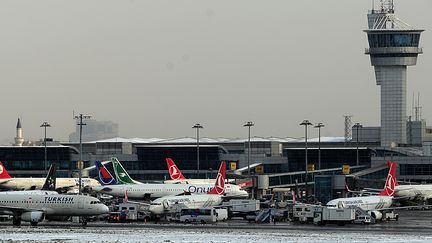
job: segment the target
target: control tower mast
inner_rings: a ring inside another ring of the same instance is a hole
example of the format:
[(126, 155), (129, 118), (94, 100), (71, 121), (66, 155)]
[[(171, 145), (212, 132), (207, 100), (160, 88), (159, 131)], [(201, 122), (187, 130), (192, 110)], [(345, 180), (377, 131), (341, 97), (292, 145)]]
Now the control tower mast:
[(407, 144), (407, 136), (406, 97), (407, 66), (411, 66), (416, 65), (418, 54), (422, 54), (422, 50), (419, 46), (420, 37), (422, 30), (414, 28), (401, 20), (395, 16), (394, 0), (381, 0), (381, 8), (378, 10), (372, 9), (368, 14), (368, 30), (365, 30), (368, 37), (369, 47), (365, 53), (370, 56), (372, 66), (374, 66), (377, 85), (381, 86), (381, 146), (390, 146), (393, 144)]

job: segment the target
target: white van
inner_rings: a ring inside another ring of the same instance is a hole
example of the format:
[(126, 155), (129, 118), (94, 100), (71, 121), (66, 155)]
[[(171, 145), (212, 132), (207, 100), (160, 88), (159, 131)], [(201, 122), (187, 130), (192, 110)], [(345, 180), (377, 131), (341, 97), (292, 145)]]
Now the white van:
[(227, 210), (228, 209), (223, 209), (217, 208), (219, 209), (211, 208), (197, 208), (193, 209), (182, 209), (180, 213), (180, 219), (179, 217), (180, 222), (187, 223), (203, 223), (201, 224), (210, 223), (214, 223), (218, 221), (218, 220), (222, 221), (226, 220), (228, 215)]

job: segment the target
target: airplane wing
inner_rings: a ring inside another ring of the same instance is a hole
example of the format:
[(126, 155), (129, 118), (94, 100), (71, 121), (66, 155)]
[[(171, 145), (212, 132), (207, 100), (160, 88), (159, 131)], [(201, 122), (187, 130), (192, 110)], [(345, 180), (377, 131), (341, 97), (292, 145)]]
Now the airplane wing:
[(16, 213), (28, 212), (32, 211), (31, 212), (37, 211), (44, 212), (46, 212), (40, 209), (30, 208), (25, 208), (13, 206), (10, 206), (0, 205), (0, 211), (3, 211), (3, 213), (7, 213), (8, 211), (12, 214), (11, 215), (17, 214)]
[(11, 179), (0, 179), (0, 185), (3, 184), (7, 183), (8, 182), (14, 178), (9, 178)]
[(149, 206), (152, 204), (144, 202), (134, 201), (128, 200), (127, 202), (129, 203), (136, 204), (140, 205)]
[(175, 195), (178, 196), (191, 195), (191, 193), (187, 191), (183, 191), (185, 192)]
[(377, 209), (378, 211), (387, 210), (405, 209), (421, 208), (428, 207), (432, 207), (432, 205), (416, 205), (414, 206), (407, 206), (395, 207), (391, 207), (387, 208)]

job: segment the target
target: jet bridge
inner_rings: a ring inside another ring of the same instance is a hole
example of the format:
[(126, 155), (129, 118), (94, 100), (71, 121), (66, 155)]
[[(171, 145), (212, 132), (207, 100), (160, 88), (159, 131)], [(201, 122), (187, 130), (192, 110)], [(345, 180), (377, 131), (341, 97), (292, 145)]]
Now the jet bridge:
[[(308, 171), (307, 176), (307, 180), (305, 179), (306, 174), (305, 171), (290, 172), (266, 175), (262, 176), (258, 176), (258, 180), (268, 180), (268, 189), (277, 188), (282, 188), (300, 186), (307, 184), (310, 185), (314, 184), (315, 175), (333, 175), (342, 174), (342, 167), (337, 168), (324, 169), (320, 170)], [(366, 165), (362, 165), (358, 166), (354, 166), (350, 167), (350, 170), (356, 172), (357, 172), (369, 167)]]

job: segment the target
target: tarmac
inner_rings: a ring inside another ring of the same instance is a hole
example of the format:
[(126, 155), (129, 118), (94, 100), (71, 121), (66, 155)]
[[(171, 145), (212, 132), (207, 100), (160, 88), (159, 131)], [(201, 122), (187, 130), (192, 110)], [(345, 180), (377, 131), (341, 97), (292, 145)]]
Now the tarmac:
[[(348, 224), (344, 226), (330, 225), (322, 226), (318, 226), (311, 224), (301, 224), (294, 222), (277, 222), (274, 224), (264, 223), (262, 224), (250, 223), (244, 220), (229, 220), (225, 222), (219, 222), (215, 224), (188, 224), (169, 222), (141, 222), (119, 223), (95, 222), (89, 222), (87, 226), (83, 227), (80, 223), (65, 222), (45, 221), (38, 224), (37, 228), (42, 228), (44, 227), (52, 229), (60, 228), (62, 229), (69, 228), (106, 228), (133, 229), (142, 228), (166, 230), (170, 229), (219, 229), (265, 231), (311, 231), (316, 232), (320, 231), (331, 232), (373, 232), (414, 233), (428, 234), (432, 235), (432, 210), (400, 210), (396, 211), (399, 215), (399, 221), (392, 220), (388, 222), (384, 221), (368, 225)], [(0, 229), (12, 228), (11, 220), (4, 222), (0, 222)], [(32, 227), (26, 222), (22, 222), (21, 228), (26, 227)]]

